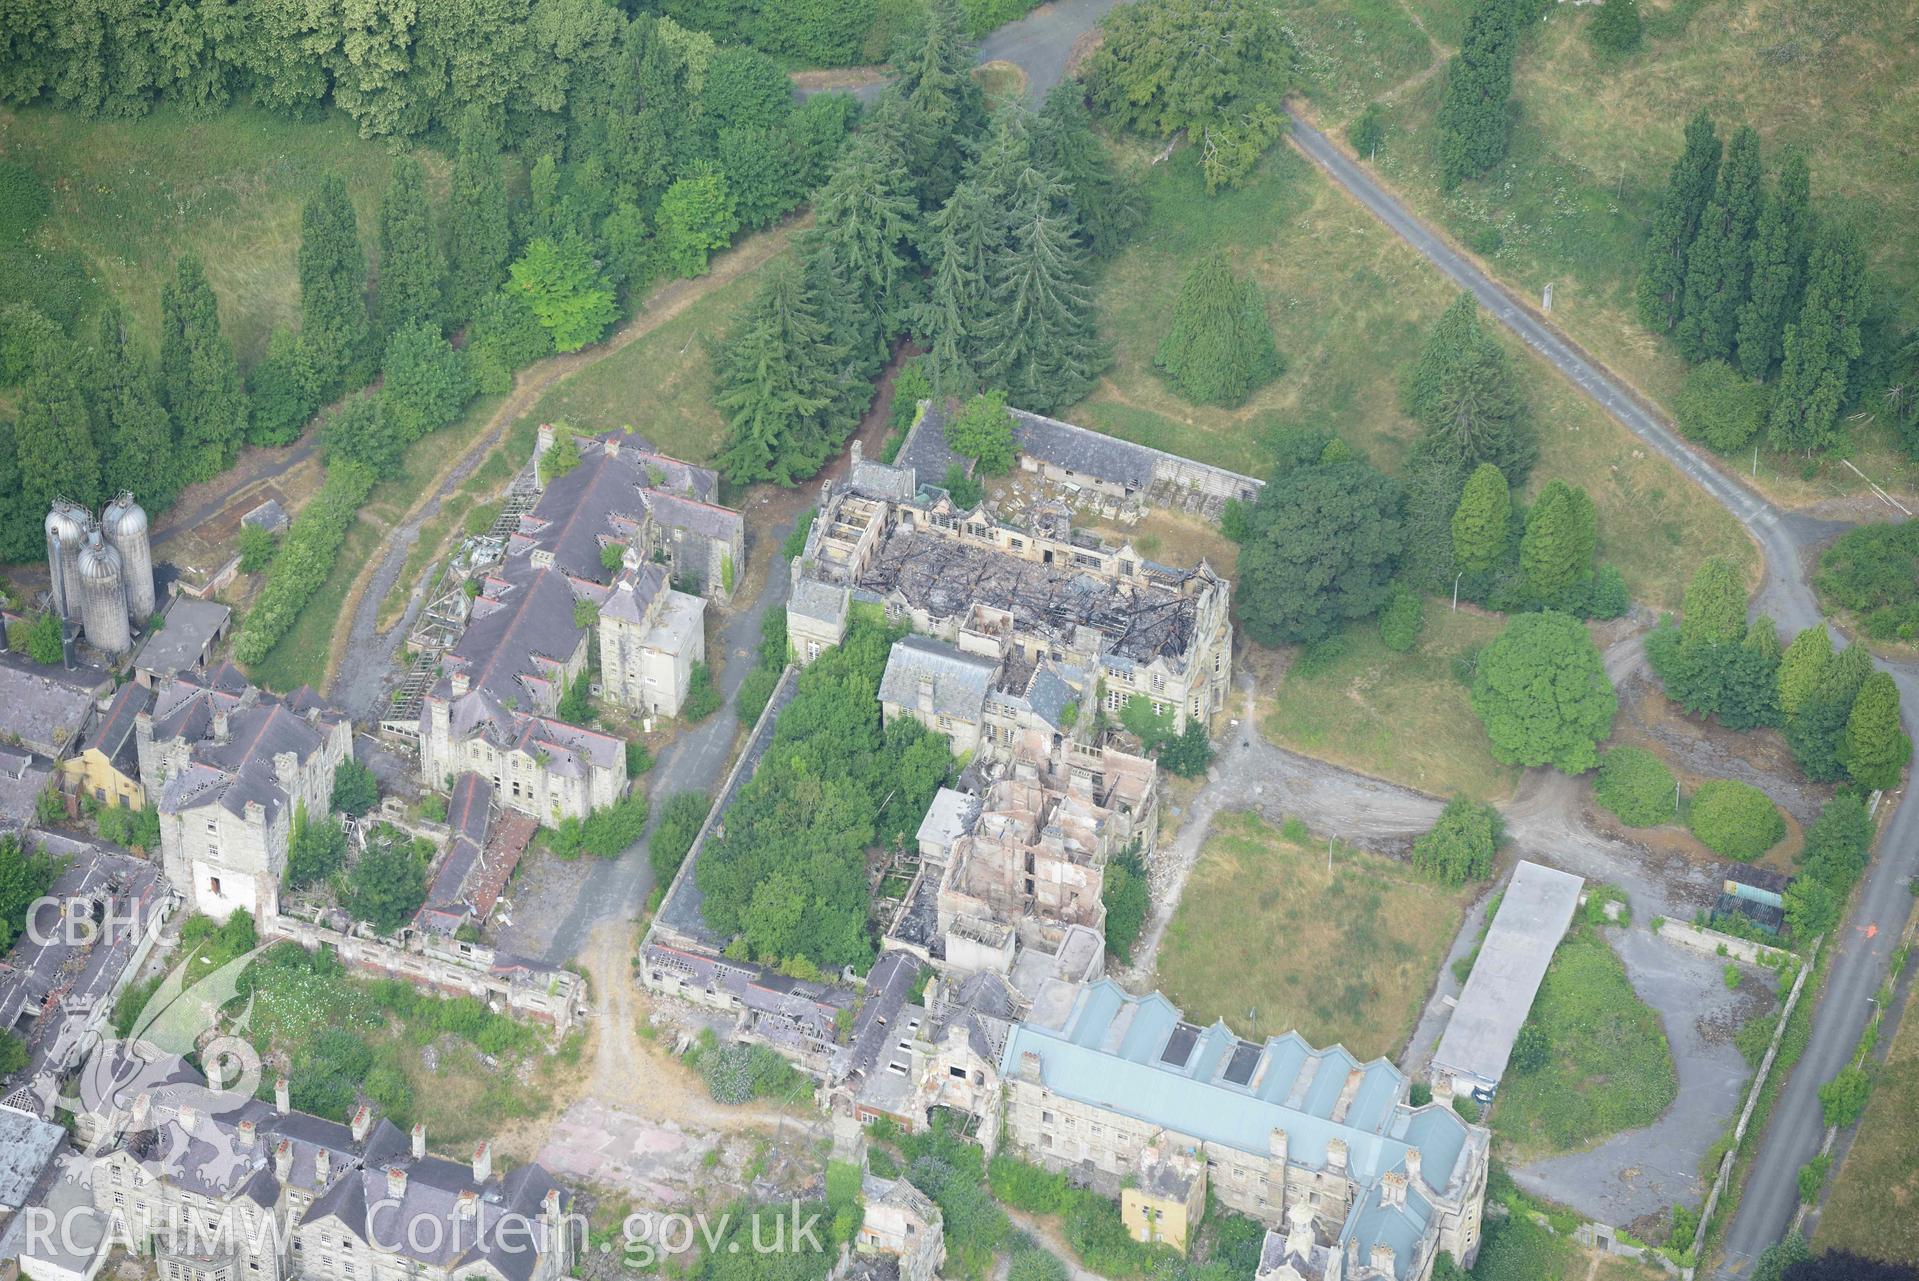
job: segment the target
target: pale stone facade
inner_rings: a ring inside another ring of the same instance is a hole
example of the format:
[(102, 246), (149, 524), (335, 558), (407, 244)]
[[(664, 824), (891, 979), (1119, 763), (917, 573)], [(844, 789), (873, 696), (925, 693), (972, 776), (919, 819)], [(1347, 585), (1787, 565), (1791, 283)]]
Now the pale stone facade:
[(704, 599), (671, 589), (664, 568), (632, 558), (600, 606), (598, 620), (602, 696), (611, 703), (654, 715), (678, 715), (689, 690), (694, 665), (705, 660)]
[(230, 664), (203, 675), (179, 676), (158, 691), (152, 710), (138, 713), (134, 731), (142, 785), (159, 812), (163, 866), (168, 880), (181, 892), (190, 909), (223, 920), (239, 909), (263, 920), (275, 915), (295, 818), (303, 810), (311, 821), (327, 817), (336, 769), (351, 756), (351, 724), (306, 688), (285, 701), (252, 687)]
[(583, 819), (594, 810), (615, 804), (626, 793), (625, 744), (619, 738), (552, 719), (507, 709), (482, 689), (468, 688), (463, 673), (457, 673), (428, 695), (422, 707), (421, 761), (423, 775), (430, 786), (449, 786), (459, 774), (470, 771), (491, 780), (498, 803), (552, 826), (569, 817)]
[(946, 1259), (941, 1212), (933, 1202), (905, 1179), (885, 1180), (866, 1176), (863, 1187), (863, 1220), (854, 1245), (861, 1254), (889, 1256), (897, 1260), (900, 1281), (935, 1281)]

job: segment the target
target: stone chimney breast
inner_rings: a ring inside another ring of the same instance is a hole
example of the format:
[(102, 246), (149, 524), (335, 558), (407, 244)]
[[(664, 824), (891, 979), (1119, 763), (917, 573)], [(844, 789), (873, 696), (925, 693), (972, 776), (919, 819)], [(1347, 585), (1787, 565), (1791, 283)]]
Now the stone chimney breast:
[(372, 1118), (369, 1106), (363, 1104), (353, 1115), (351, 1122), (351, 1135), (354, 1142), (359, 1143), (365, 1141), (370, 1131)]
[(290, 1178), (292, 1162), (292, 1150), (291, 1139), (282, 1139), (276, 1146), (274, 1154), (275, 1177), (283, 1183)]
[(414, 1126), (411, 1133), (412, 1153), (415, 1159), (425, 1158), (426, 1152), (426, 1128), (423, 1122)]
[(407, 1186), (407, 1173), (403, 1168), (396, 1166), (389, 1168), (387, 1172), (387, 1190), (389, 1197), (395, 1200), (401, 1200), (405, 1197)]
[(275, 1090), (275, 1108), (278, 1113), (284, 1115), (290, 1111), (290, 1083), (288, 1078), (283, 1076), (276, 1079)]
[(483, 1141), (474, 1148), (472, 1160), (472, 1174), (475, 1182), (484, 1184), (492, 1177), (490, 1142)]
[(1391, 1246), (1384, 1243), (1375, 1243), (1370, 1252), (1370, 1265), (1375, 1272), (1386, 1278), (1394, 1277), (1395, 1252)]

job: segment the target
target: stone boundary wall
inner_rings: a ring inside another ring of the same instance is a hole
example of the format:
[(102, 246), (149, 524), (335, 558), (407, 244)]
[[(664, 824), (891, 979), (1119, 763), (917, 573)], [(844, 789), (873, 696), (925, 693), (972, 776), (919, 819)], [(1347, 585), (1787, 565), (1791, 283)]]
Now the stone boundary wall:
[(310, 951), (330, 945), (348, 968), (379, 978), (396, 978), (442, 996), (471, 996), (491, 1004), (497, 1001), (508, 1015), (550, 1025), (563, 1036), (586, 1018), (586, 984), (579, 975), (510, 959), (502, 961), (494, 951), (481, 945), (419, 940), (405, 946), (347, 934), (320, 925), (284, 916), (268, 917), (261, 930), (267, 938), (291, 940)]
[(1786, 950), (1710, 929), (1672, 920), (1664, 920), (1656, 932), (1658, 937), (1712, 955), (1722, 955), (1752, 964), (1777, 964), (1779, 959), (1789, 954)]

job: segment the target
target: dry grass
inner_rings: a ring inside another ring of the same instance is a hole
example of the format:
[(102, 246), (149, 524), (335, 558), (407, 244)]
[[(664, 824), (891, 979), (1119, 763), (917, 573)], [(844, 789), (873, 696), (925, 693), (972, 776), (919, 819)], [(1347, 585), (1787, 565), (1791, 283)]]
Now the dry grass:
[(1868, 1106), (1846, 1159), (1833, 1174), (1826, 1203), (1818, 1221), (1815, 1241), (1820, 1250), (1849, 1250), (1873, 1258), (1919, 1265), (1919, 1219), (1910, 1212), (1919, 1199), (1919, 1137), (1914, 1134), (1914, 1122), (1919, 1116), (1919, 1019), (1908, 1005), (1883, 1066), (1879, 1068)]
[(1261, 729), (1268, 739), (1282, 746), (1440, 796), (1460, 793), (1494, 803), (1511, 796), (1521, 771), (1495, 761), (1471, 704), (1468, 689), (1454, 673), (1454, 661), (1485, 646), (1503, 629), (1504, 619), (1463, 609), (1455, 615), (1437, 600), (1427, 602), (1426, 628), (1413, 652), (1399, 655), (1385, 649), (1373, 624), (1356, 625), (1344, 635), (1349, 650), (1323, 671), (1310, 674), (1290, 670), (1262, 701)]
[(1243, 1037), (1265, 1036), (1296, 1028), (1315, 1045), (1342, 1044), (1362, 1060), (1396, 1053), (1410, 1034), (1439, 965), (1463, 917), (1466, 895), (1414, 878), (1404, 863), (1344, 847), (1334, 853), (1330, 875), (1323, 842), (1298, 843), (1249, 812), (1220, 816), (1195, 867), (1159, 952), (1158, 985), (1198, 1024), (1223, 1018)]

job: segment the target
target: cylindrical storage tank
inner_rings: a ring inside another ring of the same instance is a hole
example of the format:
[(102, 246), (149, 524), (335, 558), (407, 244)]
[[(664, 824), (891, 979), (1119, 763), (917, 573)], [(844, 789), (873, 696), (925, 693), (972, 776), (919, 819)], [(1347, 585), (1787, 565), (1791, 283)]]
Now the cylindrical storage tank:
[(78, 558), (85, 541), (84, 512), (64, 502), (56, 501), (45, 520), (51, 592), (55, 610), (63, 619), (75, 618), (80, 608)]
[(121, 561), (118, 552), (103, 541), (98, 530), (90, 532), (78, 560), (81, 582), (81, 614), (87, 640), (95, 648), (113, 655), (124, 654), (131, 648), (131, 641)]
[(123, 492), (108, 504), (103, 514), (102, 525), (107, 543), (119, 553), (124, 579), (128, 610), (134, 622), (143, 624), (153, 615), (156, 603), (147, 515), (130, 493)]

